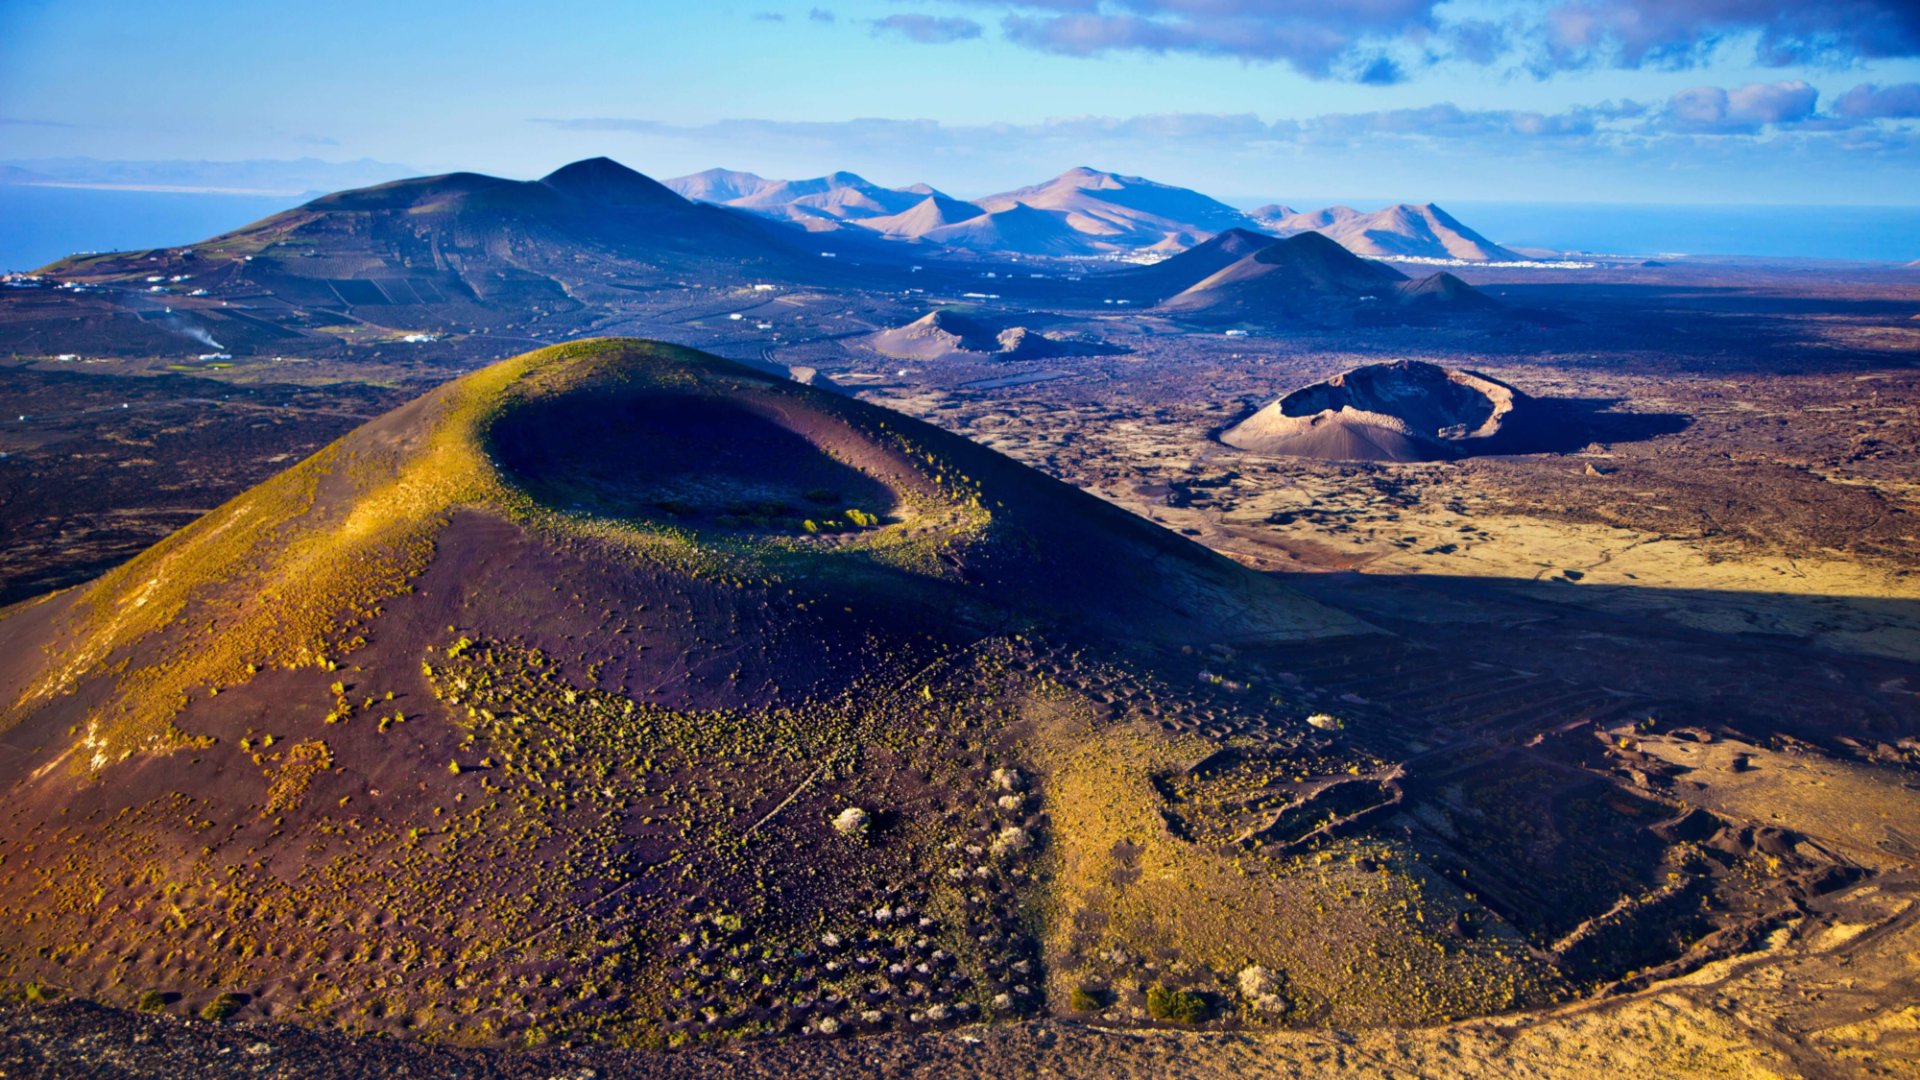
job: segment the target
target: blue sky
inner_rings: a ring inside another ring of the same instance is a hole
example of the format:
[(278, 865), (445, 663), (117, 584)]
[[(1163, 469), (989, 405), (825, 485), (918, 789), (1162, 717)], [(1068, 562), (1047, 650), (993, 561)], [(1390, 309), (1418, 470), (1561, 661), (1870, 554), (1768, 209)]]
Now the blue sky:
[(1920, 204), (1920, 10), (1909, 0), (1836, 0), (1768, 5), (1736, 0), (884, 0), (686, 4), (400, 0), (238, 5), (0, 0), (0, 160), (88, 157), (109, 160), (377, 159), (431, 172), (462, 168), (526, 177), (599, 153), (662, 177), (717, 165), (788, 177), (848, 168), (887, 184), (927, 181), (967, 197), (1036, 181), (1082, 163), (1196, 187), (1232, 200), (1386, 199)]

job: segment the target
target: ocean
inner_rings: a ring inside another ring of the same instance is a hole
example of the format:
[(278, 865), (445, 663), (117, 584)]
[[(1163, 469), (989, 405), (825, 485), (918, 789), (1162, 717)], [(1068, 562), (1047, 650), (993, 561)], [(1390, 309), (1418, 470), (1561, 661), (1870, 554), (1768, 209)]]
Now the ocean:
[(1507, 246), (1544, 247), (1601, 254), (1778, 257), (1841, 260), (1909, 262), (1920, 258), (1920, 207), (1841, 206), (1528, 204), (1458, 201), (1441, 204), (1453, 216), (1490, 239)]
[(77, 252), (138, 249), (185, 244), (225, 232), (299, 204), (311, 196), (269, 196), (157, 192), (0, 185), (0, 270), (30, 270)]

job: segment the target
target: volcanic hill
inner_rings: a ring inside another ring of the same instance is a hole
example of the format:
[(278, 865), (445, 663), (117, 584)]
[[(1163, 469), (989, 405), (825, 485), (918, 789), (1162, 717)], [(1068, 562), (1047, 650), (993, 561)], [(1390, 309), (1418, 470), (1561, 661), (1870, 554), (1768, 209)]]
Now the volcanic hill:
[(1406, 1026), (1535, 1006), (1757, 941), (1844, 867), (1791, 837), (1629, 789), (1574, 764), (1612, 751), (1584, 727), (1536, 752), (1477, 740), (1433, 757), (1436, 726), (1316, 683), (1328, 671), (1422, 701), (1460, 669), (1134, 515), (957, 436), (861, 402), (677, 347), (612, 338), (530, 352), (444, 384), (210, 513), (94, 583), (0, 611), (0, 988), (19, 995), (494, 1046), (920, 1032), (986, 1019), (1041, 1015), (1219, 1026)]
[[(1333, 324), (1410, 323), (1507, 316), (1505, 306), (1449, 273), (1441, 272), (1413, 281), (1387, 264), (1358, 257), (1327, 236), (1309, 231), (1257, 248), (1160, 303), (1158, 310), (1195, 324), (1271, 324), (1305, 322)], [(1197, 248), (1186, 255), (1202, 254), (1214, 262), (1226, 252)]]
[(1131, 249), (1184, 250), (1221, 231), (1250, 223), (1244, 213), (1193, 190), (1079, 166), (1044, 183), (976, 200), (991, 213), (1021, 205), (1059, 215), (1081, 236), (1085, 252)]
[(1079, 355), (1099, 355), (1119, 350), (1097, 342), (1052, 337), (1025, 326), (996, 327), (953, 310), (938, 309), (909, 324), (876, 333), (868, 338), (873, 348), (885, 355), (903, 359), (936, 360), (963, 354), (998, 360), (1022, 360)]
[(1299, 315), (1326, 308), (1327, 303), (1354, 302), (1391, 294), (1395, 285), (1405, 280), (1405, 275), (1384, 264), (1359, 258), (1319, 233), (1308, 232), (1261, 247), (1207, 276), (1162, 303), (1161, 310), (1195, 321), (1251, 321)]
[(251, 352), (285, 348), (318, 323), (357, 321), (383, 328), (440, 333), (481, 328), (580, 333), (602, 313), (631, 299), (635, 285), (772, 281), (845, 282), (859, 271), (819, 256), (826, 243), (885, 247), (876, 237), (815, 241), (789, 227), (739, 211), (689, 201), (661, 184), (607, 158), (572, 163), (536, 181), (515, 181), (465, 172), (409, 179), (325, 196), (237, 230), (182, 248), (73, 257), (46, 268), (60, 278), (126, 286), (158, 276), (181, 275), (207, 296), (200, 301), (175, 293), (165, 302), (213, 328), (213, 337)]
[[(1151, 642), (1283, 643), (1367, 628), (1177, 536), (948, 433), (878, 409), (685, 350), (618, 339), (557, 347), (498, 364), (433, 391), (212, 513), (96, 583), (10, 610), (0, 624), (6, 758), (0, 968), (7, 980), (166, 1009), (227, 1008), (349, 1029), (485, 1042), (591, 1039), (661, 1042), (727, 1032), (923, 1027), (1025, 1011), (1148, 946), (1203, 963), (1223, 993), (1250, 958), (1290, 972), (1300, 1009), (1331, 1018), (1416, 1018), (1509, 1006), (1551, 979), (1509, 935), (1448, 938), (1460, 898), (1395, 871), (1364, 896), (1295, 876), (1262, 883), (1234, 872), (1234, 854), (1162, 838), (1152, 774), (1211, 752), (1202, 724), (1258, 724), (1261, 761), (1359, 807), (1391, 790), (1378, 760), (1319, 738), (1300, 704), (1248, 699), (1160, 668)], [(1350, 983), (1338, 959), (1358, 939), (1424, 975), (1389, 987)], [(1338, 935), (1273, 943), (1273, 920), (1303, 909)], [(1143, 857), (1181, 869), (1120, 887)], [(1221, 923), (1249, 903), (1267, 915)]]
[(1165, 300), (1189, 288), (1249, 256), (1278, 242), (1276, 237), (1242, 228), (1230, 228), (1189, 249), (1150, 265), (1116, 272), (1099, 280), (1101, 291), (1122, 294), (1137, 299)]
[(1451, 459), (1501, 446), (1512, 451), (1520, 448), (1511, 436), (1516, 421), (1526, 420), (1531, 400), (1512, 387), (1479, 374), (1416, 361), (1401, 361), (1359, 367), (1292, 392), (1222, 432), (1221, 440), (1231, 446), (1264, 454), (1346, 460), (1415, 461)]

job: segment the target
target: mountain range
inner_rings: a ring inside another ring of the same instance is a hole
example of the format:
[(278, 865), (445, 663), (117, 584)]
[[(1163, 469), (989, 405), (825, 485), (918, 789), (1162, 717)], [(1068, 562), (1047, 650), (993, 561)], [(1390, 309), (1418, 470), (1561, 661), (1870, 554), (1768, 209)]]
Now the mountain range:
[[(813, 238), (755, 215), (688, 200), (634, 170), (603, 157), (569, 164), (537, 180), (519, 181), (466, 172), (413, 178), (331, 194), (197, 244), (161, 250), (74, 256), (44, 268), (61, 279), (127, 284), (162, 277), (190, 280), (200, 303), (175, 290), (148, 299), (179, 317), (205, 320), (214, 340), (249, 351), (279, 349), (308, 326), (303, 311), (351, 311), (386, 328), (438, 333), (482, 329), (538, 335), (577, 335), (594, 316), (630, 300), (637, 290), (672, 284), (736, 284), (743, 281), (845, 283), (859, 277), (854, 259), (826, 259), (822, 255), (899, 250), (867, 235)], [(247, 297), (245, 316), (220, 302)]]
[(1245, 212), (1197, 191), (1082, 166), (1045, 182), (965, 202), (924, 184), (888, 189), (847, 171), (807, 180), (772, 180), (750, 173), (716, 169), (664, 181), (666, 186), (689, 199), (744, 210), (818, 231), (862, 228), (892, 239), (926, 242), (973, 251), (1045, 256), (1151, 255), (1183, 252), (1222, 232), (1235, 228), (1286, 237), (1310, 230), (1328, 235), (1356, 254), (1372, 258), (1415, 258), (1478, 262), (1518, 260), (1523, 257), (1487, 239), (1433, 204), (1400, 204), (1366, 214), (1342, 205), (1304, 214), (1276, 204)]
[[(1286, 238), (1237, 226), (1209, 233), (1237, 211), (1188, 191), (1084, 170), (984, 205), (959, 202), (932, 188), (883, 189), (845, 173), (806, 182), (769, 181), (746, 174), (711, 172), (679, 185), (728, 202), (700, 202), (609, 159), (573, 163), (531, 182), (465, 173), (412, 178), (331, 194), (222, 235), (177, 248), (76, 256), (45, 267), (48, 277), (116, 289), (49, 310), (43, 328), (66, 352), (128, 347), (163, 349), (183, 335), (214, 349), (254, 354), (323, 347), (349, 325), (378, 325), (390, 333), (501, 335), (537, 342), (581, 335), (658, 289), (760, 285), (896, 289), (907, 273), (923, 286), (962, 295), (978, 281), (978, 263), (940, 256), (963, 251), (1078, 256), (1094, 244), (1181, 250), (1151, 265), (1068, 275), (1019, 275), (1000, 287), (1055, 305), (1160, 304), (1166, 315), (1191, 323), (1258, 326), (1423, 321), (1500, 307), (1450, 274), (1411, 283), (1385, 262), (1363, 258), (1312, 229)], [(1036, 340), (1023, 354), (1054, 349)]]

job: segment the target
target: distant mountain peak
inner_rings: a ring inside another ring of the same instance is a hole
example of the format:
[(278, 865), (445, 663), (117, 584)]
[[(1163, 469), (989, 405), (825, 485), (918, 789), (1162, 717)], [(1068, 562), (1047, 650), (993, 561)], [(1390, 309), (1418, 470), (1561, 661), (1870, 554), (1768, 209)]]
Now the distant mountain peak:
[[(977, 204), (994, 213), (1022, 205), (1059, 217), (1077, 237), (1078, 254), (1131, 251), (1183, 251), (1228, 228), (1257, 224), (1244, 213), (1196, 191), (1079, 165), (1044, 183), (979, 199)], [(1067, 253), (1062, 243), (1049, 238), (1047, 252), (1035, 250), (1027, 253)]]
[(1252, 216), (1283, 234), (1300, 234), (1310, 231), (1325, 233), (1356, 254), (1377, 258), (1406, 257), (1456, 259), (1468, 262), (1507, 261), (1519, 256), (1473, 231), (1434, 203), (1398, 204), (1364, 214), (1342, 204), (1307, 213), (1293, 213), (1278, 205), (1257, 209)]
[(566, 164), (543, 177), (542, 181), (551, 184), (563, 184), (587, 178), (599, 179), (631, 176), (638, 177), (642, 175), (609, 157), (597, 156)]
[(681, 201), (681, 197), (665, 186), (637, 171), (606, 157), (594, 157), (566, 165), (542, 178), (540, 182), (551, 189), (574, 196), (615, 203), (650, 202), (666, 200)]
[(677, 179), (684, 180), (704, 179), (709, 180), (725, 179), (739, 181), (766, 182), (766, 178), (749, 171), (737, 170), (715, 167)]
[(688, 199), (711, 203), (727, 203), (762, 192), (784, 182), (766, 178), (751, 172), (721, 168), (712, 168), (701, 172), (664, 181), (665, 186)]
[(1343, 259), (1351, 255), (1339, 242), (1317, 231), (1310, 231), (1263, 246), (1255, 255), (1260, 261), (1277, 263), (1306, 256), (1321, 259)]
[(1249, 245), (1266, 246), (1275, 242), (1275, 237), (1242, 227), (1232, 227), (1217, 234), (1205, 244), (1220, 246), (1235, 245)]
[(930, 188), (928, 193), (912, 207), (898, 214), (862, 220), (858, 224), (889, 236), (905, 239), (917, 239), (934, 230), (982, 216), (983, 212), (975, 205), (950, 198)]
[(1080, 166), (1069, 170), (1055, 179), (1054, 184), (1066, 183), (1076, 187), (1092, 190), (1115, 190), (1132, 186), (1163, 186), (1139, 177), (1132, 177), (1084, 166)]

